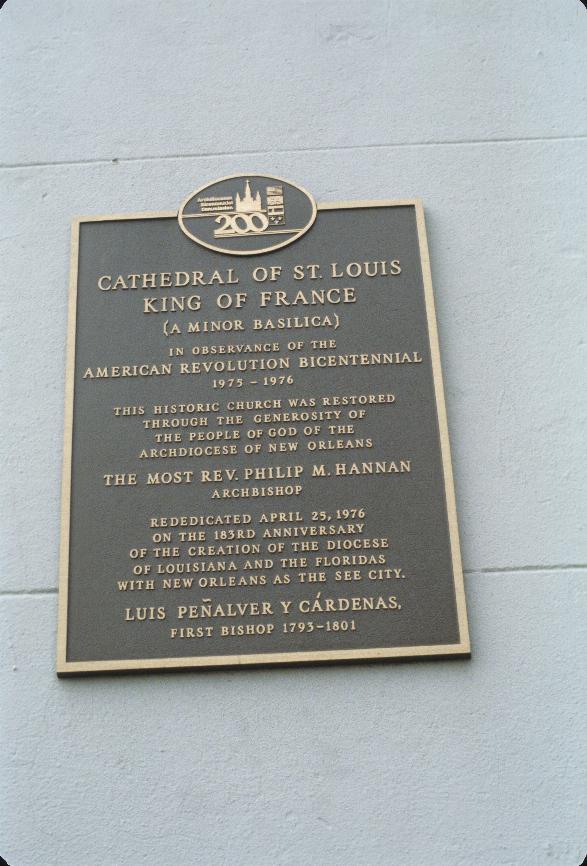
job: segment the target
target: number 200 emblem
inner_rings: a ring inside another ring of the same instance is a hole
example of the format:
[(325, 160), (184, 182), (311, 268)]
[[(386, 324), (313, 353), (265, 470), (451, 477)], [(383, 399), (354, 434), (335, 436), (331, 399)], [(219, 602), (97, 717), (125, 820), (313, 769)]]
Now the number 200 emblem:
[(274, 176), (253, 174), (231, 176), (213, 182), (198, 189), (183, 202), (178, 213), (178, 220), (181, 229), (187, 237), (199, 244), (214, 251), (236, 255), (253, 255), (278, 249), (295, 241), (310, 229), (316, 218), (316, 205), (311, 195), (299, 186)]

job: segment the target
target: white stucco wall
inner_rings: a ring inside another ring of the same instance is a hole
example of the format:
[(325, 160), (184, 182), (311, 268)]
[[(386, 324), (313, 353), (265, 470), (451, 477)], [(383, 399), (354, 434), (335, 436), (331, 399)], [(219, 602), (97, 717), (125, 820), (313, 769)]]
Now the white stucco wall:
[[(132, 866), (136, 864), (262, 866), (423, 866), (578, 866), (586, 853), (585, 598), (586, 594), (584, 316), (587, 149), (586, 10), (578, 0), (345, 0), (248, 0), (100, 0), (9, 0), (0, 12), (3, 82), (1, 91), (2, 281), (2, 562), (0, 578), (0, 854), (13, 866)], [(288, 177), (310, 189), (318, 201), (421, 196), (426, 207), (444, 370), (473, 647), (473, 660), (59, 680), (54, 673), (69, 224), (75, 214), (174, 209), (195, 186), (223, 175), (258, 170)]]

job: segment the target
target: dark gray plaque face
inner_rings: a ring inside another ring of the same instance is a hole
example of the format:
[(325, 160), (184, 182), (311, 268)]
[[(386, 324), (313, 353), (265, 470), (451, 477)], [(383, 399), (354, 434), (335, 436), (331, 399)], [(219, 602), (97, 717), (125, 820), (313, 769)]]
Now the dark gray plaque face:
[[(318, 205), (316, 220), (285, 247), (279, 235), (259, 238), (267, 220), (247, 218), (257, 211), (266, 214), (280, 182), (283, 208), (310, 222), (314, 202), (303, 190), (267, 176), (221, 181), (185, 200), (191, 214), (198, 197), (219, 202), (230, 217), (240, 213), (234, 243), (248, 252), (221, 253), (208, 248), (216, 215), (208, 203), (202, 242), (185, 230), (175, 213), (84, 218), (74, 224), (60, 599), (58, 674), (437, 656), (470, 654), (437, 337), (422, 209), (418, 201)], [(278, 244), (280, 249), (251, 254), (252, 246)], [(232, 231), (225, 216), (220, 229)]]

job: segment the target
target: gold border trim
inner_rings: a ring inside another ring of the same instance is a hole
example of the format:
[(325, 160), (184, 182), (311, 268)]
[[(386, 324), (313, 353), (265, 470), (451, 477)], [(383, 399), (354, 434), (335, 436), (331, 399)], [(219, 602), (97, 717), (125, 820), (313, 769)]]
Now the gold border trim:
[(58, 612), (57, 667), (58, 673), (67, 663), (67, 633), (68, 611), (69, 569), (70, 516), (73, 431), (74, 387), (76, 336), (77, 290), (79, 250), (80, 219), (75, 219), (72, 224), (70, 274), (69, 279), (68, 320), (66, 362), (66, 395), (64, 417), (64, 442), (62, 476), (61, 524), (60, 547)]
[(451, 458), (436, 316), (423, 206), (420, 198), (400, 200), (363, 200), (315, 204), (316, 211), (384, 207), (414, 207), (422, 272), (440, 440), (458, 622), (460, 641), (455, 644), (280, 653), (238, 654), (233, 655), (69, 662), (67, 656), (68, 591), (69, 583), (69, 545), (76, 331), (77, 287), (80, 224), (89, 222), (176, 218), (178, 214), (173, 211), (83, 216), (75, 218), (72, 223), (71, 256), (69, 286), (63, 469), (62, 486), (58, 621), (57, 672), (58, 676), (122, 672), (218, 668), (370, 661), (397, 659), (421, 659), (429, 657), (468, 657), (471, 653)]
[(470, 641), (466, 608), (466, 603), (460, 546), (453, 473), (440, 352), (435, 304), (423, 205), (420, 200), (416, 200), (415, 205), (417, 226), (428, 326), (439, 429), (450, 542), (452, 558), (458, 621), (461, 643), (465, 643), (470, 653)]

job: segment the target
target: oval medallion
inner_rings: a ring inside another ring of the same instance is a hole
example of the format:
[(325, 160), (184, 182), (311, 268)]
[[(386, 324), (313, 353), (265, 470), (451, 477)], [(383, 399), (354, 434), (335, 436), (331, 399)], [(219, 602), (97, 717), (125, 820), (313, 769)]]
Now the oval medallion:
[(311, 195), (299, 186), (270, 175), (251, 174), (229, 176), (206, 185), (193, 192), (181, 205), (178, 215), (179, 226), (190, 239), (203, 246), (216, 251), (236, 255), (252, 255), (272, 251), (292, 243), (308, 231), (316, 219), (316, 205)]

